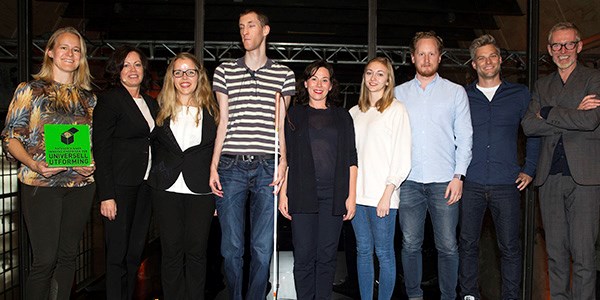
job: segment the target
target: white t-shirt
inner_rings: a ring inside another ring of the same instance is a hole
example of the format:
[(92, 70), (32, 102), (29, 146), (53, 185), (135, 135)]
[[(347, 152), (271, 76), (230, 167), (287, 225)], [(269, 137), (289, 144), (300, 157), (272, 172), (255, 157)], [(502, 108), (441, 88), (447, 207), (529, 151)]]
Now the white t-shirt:
[(498, 85), (493, 87), (485, 88), (487, 87), (482, 87), (478, 85), (476, 85), (477, 89), (481, 91), (491, 103), (493, 97), (495, 94), (500, 85)]

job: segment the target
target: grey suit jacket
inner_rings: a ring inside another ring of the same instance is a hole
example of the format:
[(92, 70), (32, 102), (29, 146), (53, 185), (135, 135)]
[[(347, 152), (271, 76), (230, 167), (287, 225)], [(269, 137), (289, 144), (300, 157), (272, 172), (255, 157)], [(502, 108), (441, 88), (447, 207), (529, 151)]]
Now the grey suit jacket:
[[(593, 69), (577, 64), (564, 85), (557, 71), (540, 79), (536, 83), (532, 94), (533, 98), (529, 105), (528, 110), (522, 122), (522, 126), (527, 136), (541, 136), (541, 145), (536, 177), (533, 184), (539, 186), (543, 184), (548, 176), (551, 166), (554, 150), (559, 139), (563, 136), (563, 143), (570, 171), (575, 182), (580, 185), (600, 185), (600, 108), (584, 111), (577, 110), (578, 105), (586, 95), (595, 94), (600, 98), (600, 70)], [(546, 119), (540, 119), (536, 115), (542, 107), (552, 106)]]

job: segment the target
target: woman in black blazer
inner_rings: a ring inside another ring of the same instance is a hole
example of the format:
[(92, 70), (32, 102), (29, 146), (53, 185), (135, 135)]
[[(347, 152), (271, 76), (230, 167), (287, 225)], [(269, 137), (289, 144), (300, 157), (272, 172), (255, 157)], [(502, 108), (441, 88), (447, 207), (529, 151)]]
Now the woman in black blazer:
[(325, 61), (316, 61), (308, 66), (303, 73), (302, 81), (297, 82), (299, 93), (294, 106), (290, 108), (286, 122), (285, 133), (287, 146), (288, 170), (287, 178), (280, 193), (279, 209), (283, 216), (291, 220), (292, 234), (294, 249), (294, 278), (298, 299), (330, 299), (336, 267), (337, 247), (343, 220), (349, 220), (354, 216), (356, 196), (357, 156), (355, 145), (353, 123), (349, 113), (343, 108), (337, 107), (333, 104), (337, 99), (337, 82), (334, 78), (333, 67)]
[(214, 198), (208, 183), (218, 116), (218, 108), (212, 93), (206, 72), (195, 57), (188, 53), (180, 53), (172, 60), (167, 69), (162, 90), (158, 97), (160, 109), (156, 122), (157, 126), (152, 135), (153, 162), (148, 183), (153, 187), (153, 207), (159, 224), (162, 253), (162, 286), (165, 299), (204, 299), (204, 289), (206, 274), (206, 256), (207, 242), (215, 206)]
[(97, 169), (95, 174), (98, 198), (100, 202), (100, 212), (104, 217), (106, 252), (106, 281), (107, 299), (132, 299), (136, 281), (136, 277), (146, 239), (151, 213), (150, 189), (146, 182), (150, 165), (150, 133), (155, 126), (154, 119), (159, 106), (153, 98), (143, 93), (147, 89), (150, 79), (148, 71), (148, 61), (143, 52), (136, 48), (124, 45), (114, 51), (107, 64), (106, 71), (114, 87), (98, 97), (98, 103), (93, 115), (93, 153)]

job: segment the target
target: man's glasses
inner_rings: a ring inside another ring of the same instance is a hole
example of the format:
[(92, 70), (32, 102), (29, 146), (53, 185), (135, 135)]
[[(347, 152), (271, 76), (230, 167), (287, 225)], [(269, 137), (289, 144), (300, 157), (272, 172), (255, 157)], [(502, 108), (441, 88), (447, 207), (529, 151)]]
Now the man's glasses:
[(187, 77), (193, 77), (197, 76), (198, 72), (198, 70), (196, 69), (189, 69), (184, 71), (182, 70), (175, 70), (173, 71), (173, 75), (175, 78), (179, 78), (183, 77), (184, 73)]
[(560, 51), (563, 47), (567, 50), (571, 50), (575, 49), (579, 41), (571, 41), (573, 42), (561, 43), (556, 43), (550, 44), (551, 49), (556, 52)]

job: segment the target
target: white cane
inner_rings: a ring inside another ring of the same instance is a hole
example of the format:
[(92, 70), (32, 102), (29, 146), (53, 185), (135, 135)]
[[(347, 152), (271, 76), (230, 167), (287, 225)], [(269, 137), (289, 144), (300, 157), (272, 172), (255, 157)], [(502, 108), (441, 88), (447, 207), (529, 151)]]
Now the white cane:
[[(274, 188), (276, 192), (274, 195), (274, 212), (273, 216), (274, 220), (273, 239), (273, 259), (272, 257), (273, 265), (273, 299), (277, 299), (277, 295), (279, 286), (278, 280), (279, 278), (278, 269), (277, 241), (278, 233), (277, 235), (278, 213), (278, 193), (279, 191), (277, 185)], [(278, 91), (275, 96), (275, 134), (274, 151), (275, 155), (274, 174), (274, 180), (278, 179), (278, 170), (279, 160), (278, 156), (279, 144), (279, 129), (280, 107), (281, 95)]]

